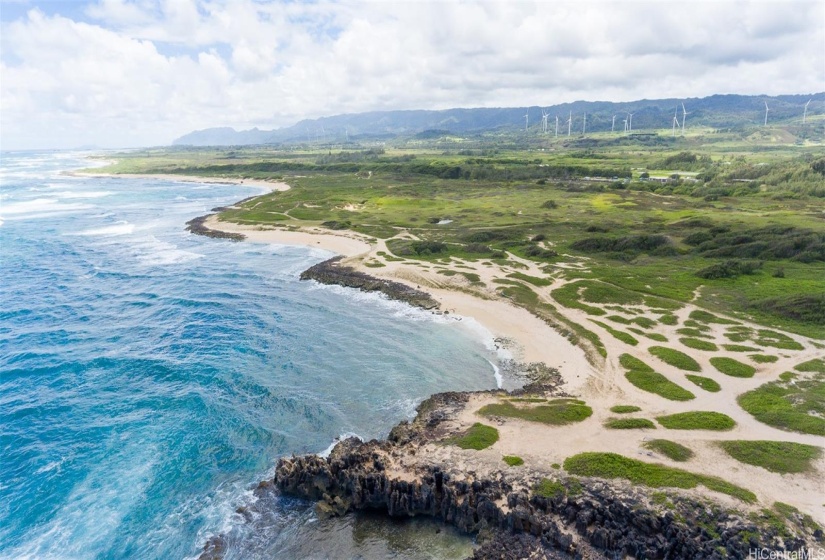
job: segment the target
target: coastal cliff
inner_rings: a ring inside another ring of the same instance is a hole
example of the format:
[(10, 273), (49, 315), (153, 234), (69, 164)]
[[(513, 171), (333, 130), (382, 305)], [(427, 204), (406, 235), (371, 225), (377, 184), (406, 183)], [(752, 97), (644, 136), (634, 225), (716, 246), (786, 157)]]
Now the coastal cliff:
[[(274, 492), (317, 502), (316, 511), (320, 517), (339, 516), (361, 511), (377, 511), (397, 519), (424, 515), (477, 537), (478, 546), (472, 555), (473, 560), (539, 558), (562, 559), (611, 559), (628, 557), (642, 559), (703, 559), (748, 558), (752, 550), (806, 551), (810, 540), (820, 540), (823, 536), (757, 522), (752, 514), (724, 507), (711, 500), (672, 492), (664, 501), (661, 494), (631, 485), (569, 476), (561, 472), (545, 473), (523, 468), (487, 468), (482, 464), (473, 464), (467, 453), (448, 445), (451, 422), (464, 408), (473, 393), (441, 393), (423, 402), (414, 421), (399, 423), (385, 441), (363, 442), (354, 438), (340, 441), (327, 458), (314, 455), (284, 457), (278, 463), (274, 479), (262, 482), (257, 491)], [(208, 541), (200, 560), (222, 559), (223, 544), (220, 536)], [(435, 444), (448, 452), (437, 457), (427, 451)], [(542, 480), (553, 492), (539, 490)]]

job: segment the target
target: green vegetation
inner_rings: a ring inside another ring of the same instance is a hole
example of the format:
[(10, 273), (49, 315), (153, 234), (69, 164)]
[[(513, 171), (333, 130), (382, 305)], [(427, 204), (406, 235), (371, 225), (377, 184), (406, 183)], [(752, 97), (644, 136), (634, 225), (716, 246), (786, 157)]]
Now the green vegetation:
[(682, 344), (690, 348), (706, 351), (717, 351), (718, 347), (714, 343), (696, 338), (691, 338), (685, 337), (679, 339)]
[(617, 414), (621, 414), (632, 413), (636, 412), (641, 411), (640, 407), (633, 405), (616, 405), (612, 407), (611, 406), (610, 411)]
[(683, 401), (694, 399), (695, 395), (669, 380), (663, 375), (654, 371), (652, 368), (642, 361), (628, 354), (622, 354), (620, 357), (620, 364), (624, 367), (629, 370), (626, 374), (628, 381), (639, 389), (656, 394), (670, 400)]
[(717, 316), (704, 310), (695, 310), (690, 313), (689, 318), (695, 321), (703, 323), (712, 323), (730, 325), (738, 324), (737, 322)]
[[(556, 499), (561, 498), (567, 495), (575, 496), (582, 492), (582, 487), (580, 481), (573, 479), (569, 479), (565, 482), (543, 478), (533, 488), (533, 494), (539, 496), (550, 499)], [(554, 464), (555, 468), (559, 468), (561, 465)]]
[(691, 357), (677, 350), (660, 346), (654, 346), (649, 348), (649, 352), (666, 363), (677, 368), (687, 371), (697, 372), (701, 371), (701, 366)]
[(756, 363), (762, 364), (769, 363), (774, 363), (778, 361), (778, 357), (773, 355), (758, 354), (749, 355), (749, 358)]
[(686, 447), (673, 441), (662, 439), (656, 439), (643, 442), (643, 447), (666, 456), (672, 460), (679, 462), (683, 462), (687, 461), (694, 456), (693, 451)]
[(712, 357), (710, 362), (717, 370), (726, 375), (734, 377), (745, 378), (753, 377), (756, 371), (754, 367), (730, 358), (724, 357)]
[(812, 517), (808, 514), (804, 514), (793, 506), (780, 502), (775, 502), (773, 505), (773, 509), (786, 520), (791, 522), (798, 526), (813, 532), (818, 530), (822, 531), (822, 527), (814, 521)]
[(819, 447), (790, 442), (768, 441), (739, 441), (723, 441), (718, 444), (732, 457), (740, 462), (764, 468), (772, 472), (783, 473), (800, 473), (812, 470), (812, 461), (820, 457), (823, 452)]
[(761, 349), (749, 346), (734, 344), (723, 344), (723, 348), (726, 350), (736, 352), (756, 352)]
[(686, 378), (693, 383), (703, 389), (710, 392), (718, 392), (722, 389), (719, 383), (712, 379), (707, 377), (690, 374), (686, 374)]
[(524, 464), (524, 460), (520, 457), (516, 456), (503, 456), (503, 461), (509, 466), (520, 466)]
[(519, 280), (525, 281), (535, 286), (541, 287), (544, 286), (548, 286), (552, 284), (552, 280), (544, 278), (541, 278), (529, 275), (519, 272), (507, 274), (508, 278), (513, 278)]
[(604, 424), (605, 427), (609, 429), (656, 429), (656, 425), (651, 420), (642, 418), (616, 418), (614, 419), (608, 419)]
[(779, 381), (770, 382), (739, 396), (738, 402), (743, 409), (754, 416), (758, 421), (780, 429), (823, 436), (825, 431), (825, 374), (817, 374), (807, 379), (795, 379), (791, 376), (782, 376)]
[(489, 417), (493, 416), (514, 418), (558, 426), (582, 421), (592, 415), (592, 409), (579, 401), (562, 399), (557, 401), (551, 401), (546, 404), (517, 406), (510, 402), (496, 403), (486, 405), (479, 410), (478, 414)]
[(726, 415), (718, 412), (706, 411), (693, 411), (657, 417), (656, 420), (664, 427), (669, 429), (688, 430), (700, 430), (727, 431), (733, 429), (736, 424), (733, 419)]
[(825, 374), (825, 359), (817, 358), (808, 361), (800, 364), (794, 367), (795, 370), (801, 372), (809, 372), (820, 373)]
[(610, 479), (619, 478), (628, 480), (632, 483), (655, 488), (670, 487), (688, 489), (701, 485), (711, 490), (731, 495), (747, 503), (756, 503), (756, 497), (752, 492), (715, 477), (696, 474), (680, 469), (644, 462), (613, 453), (587, 452), (570, 457), (564, 461), (564, 468), (572, 474)]
[(638, 340), (632, 336), (625, 332), (615, 329), (604, 323), (597, 321), (593, 320), (591, 321), (608, 331), (609, 333), (617, 339), (629, 345), (634, 346), (638, 345)]
[(620, 356), (619, 360), (621, 365), (625, 368), (630, 370), (647, 371), (653, 371), (653, 368), (648, 365), (644, 362), (637, 358), (629, 354), (625, 353)]
[[(508, 253), (540, 263), (578, 261), (587, 255), (587, 268), (557, 268), (561, 280), (604, 285), (605, 294), (582, 292), (581, 303), (592, 311), (602, 305), (619, 305), (639, 312), (644, 307), (656, 312), (663, 324), (676, 324), (671, 311), (691, 300), (697, 287), (703, 287), (697, 303), (718, 313), (692, 316), (699, 321), (729, 323), (722, 316), (736, 315), (770, 327), (822, 338), (825, 319), (825, 226), (817, 214), (822, 198), (821, 147), (810, 143), (800, 128), (781, 125), (764, 135), (738, 129), (676, 139), (660, 135), (555, 139), (503, 130), (433, 136), (407, 135), (381, 139), (381, 145), (359, 139), (345, 145), (320, 143), (218, 148), (177, 147), (116, 154), (117, 164), (106, 170), (117, 173), (158, 173), (287, 181), (293, 188), (252, 198), (224, 211), (221, 218), (247, 224), (340, 227), (387, 240), (391, 258), (436, 262), (452, 258), (514, 263)], [(565, 306), (577, 298), (564, 296), (565, 286), (553, 297)], [(673, 176), (665, 182), (648, 180), (653, 172)], [(620, 178), (613, 181), (591, 181), (591, 177)], [(517, 278), (534, 286), (536, 280)]]
[(481, 450), (491, 446), (499, 440), (499, 433), (496, 428), (479, 423), (476, 423), (471, 427), (462, 435), (449, 438), (446, 443), (457, 446), (463, 449), (468, 449)]
[(651, 371), (651, 372), (632, 370), (626, 373), (626, 377), (630, 383), (642, 390), (656, 394), (670, 400), (679, 401), (693, 400), (695, 395), (669, 380), (663, 375), (659, 373)]

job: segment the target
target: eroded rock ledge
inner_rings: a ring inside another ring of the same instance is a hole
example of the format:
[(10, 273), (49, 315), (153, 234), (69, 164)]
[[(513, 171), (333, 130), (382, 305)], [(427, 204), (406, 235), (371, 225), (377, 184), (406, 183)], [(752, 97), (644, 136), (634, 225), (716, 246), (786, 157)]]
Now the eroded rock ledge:
[(212, 215), (206, 215), (194, 218), (186, 223), (186, 230), (194, 234), (215, 238), (236, 240), (234, 241), (241, 241), (247, 237), (240, 233), (233, 233), (220, 231), (209, 228), (205, 225), (205, 221)]
[[(446, 436), (445, 426), (468, 400), (468, 393), (446, 393), (433, 396), (421, 405), (417, 418), (411, 423), (403, 422), (393, 429), (387, 441), (362, 442), (352, 438), (339, 443), (327, 459), (312, 455), (286, 458), (279, 461), (273, 483), (281, 493), (319, 502), (316, 509), (322, 517), (364, 510), (382, 511), (393, 517), (429, 516), (477, 536), (480, 546), (474, 553), (474, 559), (527, 558), (572, 558), (704, 559), (747, 558), (753, 549), (800, 551), (806, 544), (805, 539), (752, 523), (746, 514), (730, 510), (708, 501), (673, 493), (667, 508), (651, 501), (652, 492), (642, 488), (590, 479), (574, 479), (560, 473), (538, 473), (525, 469), (502, 469), (483, 473), (470, 469), (459, 470), (454, 464), (430, 462), (423, 447)], [(546, 475), (575, 490), (546, 497), (532, 491), (536, 483)]]
[(440, 304), (427, 293), (398, 282), (376, 278), (340, 263), (342, 257), (335, 257), (310, 267), (300, 275), (300, 280), (314, 280), (323, 284), (344, 286), (359, 289), (366, 292), (381, 292), (391, 299), (401, 301), (426, 310), (437, 309)]
[[(558, 470), (550, 473), (521, 468), (492, 467), (474, 459), (476, 453), (441, 444), (451, 433), (453, 422), (474, 393), (441, 393), (421, 403), (414, 421), (399, 423), (385, 441), (348, 439), (338, 443), (328, 458), (311, 455), (281, 458), (274, 479), (261, 482), (255, 492), (258, 496), (280, 493), (318, 502), (315, 510), (322, 516), (333, 516), (371, 509), (399, 519), (423, 514), (477, 536), (479, 545), (472, 559), (612, 559), (623, 558), (652, 559), (746, 559), (754, 550), (787, 551), (788, 557), (803, 558), (813, 540), (821, 541), (823, 535), (795, 529), (755, 523), (747, 513), (726, 508), (714, 501), (671, 491), (663, 504), (663, 493), (623, 483), (571, 477)], [(218, 535), (207, 541), (199, 560), (221, 560), (228, 549), (225, 537)], [(549, 496), (535, 492), (536, 483), (547, 477), (564, 490)], [(544, 395), (557, 392), (547, 386), (535, 386)]]

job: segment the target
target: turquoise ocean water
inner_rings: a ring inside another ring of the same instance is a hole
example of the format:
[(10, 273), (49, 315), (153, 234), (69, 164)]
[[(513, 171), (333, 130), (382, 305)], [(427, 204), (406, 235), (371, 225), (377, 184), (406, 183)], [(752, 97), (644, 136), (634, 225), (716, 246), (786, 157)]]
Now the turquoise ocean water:
[(229, 535), (229, 558), (373, 557), (418, 558), (459, 555), (467, 543), (449, 536), (431, 537), (429, 529), (365, 518), (319, 523), (308, 504), (277, 498), (265, 519), (245, 520), (235, 509), (252, 503), (254, 484), (272, 473), (275, 460), (285, 454), (323, 451), (339, 434), (352, 433), (365, 438), (383, 437), (398, 420), (411, 417), (418, 401), (437, 391), (493, 388), (496, 384), (492, 364), (497, 359), (484, 335), (472, 322), (432, 315), (377, 296), (298, 280), (300, 271), (332, 255), (313, 249), (232, 242), (195, 236), (183, 231), (186, 220), (258, 192), (249, 187), (142, 179), (71, 177), (61, 172), (91, 165), (83, 153), (2, 153), (0, 175), (0, 539), (0, 558), (188, 558), (196, 556), (207, 537), (219, 533)]

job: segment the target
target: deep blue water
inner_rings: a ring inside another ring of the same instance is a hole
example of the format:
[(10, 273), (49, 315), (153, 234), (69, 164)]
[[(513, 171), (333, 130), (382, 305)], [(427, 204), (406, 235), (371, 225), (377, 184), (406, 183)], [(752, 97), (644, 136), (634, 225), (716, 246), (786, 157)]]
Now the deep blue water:
[(431, 557), (441, 544), (416, 552), (418, 539), (372, 519), (319, 524), (307, 505), (280, 499), (267, 523), (246, 524), (234, 509), (251, 502), (253, 484), (271, 472), (277, 457), (285, 454), (322, 451), (339, 434), (350, 432), (368, 438), (383, 436), (400, 419), (410, 417), (421, 398), (442, 390), (493, 388), (492, 353), (469, 324), (415, 310), (373, 295), (298, 281), (299, 272), (330, 255), (313, 249), (240, 243), (193, 236), (183, 230), (187, 219), (257, 192), (249, 187), (195, 184), (152, 179), (78, 178), (60, 172), (91, 165), (80, 153), (2, 153), (0, 224), (0, 558), (182, 558), (196, 555), (208, 536), (221, 532), (232, 535), (230, 557), (364, 556)]

